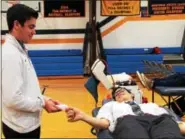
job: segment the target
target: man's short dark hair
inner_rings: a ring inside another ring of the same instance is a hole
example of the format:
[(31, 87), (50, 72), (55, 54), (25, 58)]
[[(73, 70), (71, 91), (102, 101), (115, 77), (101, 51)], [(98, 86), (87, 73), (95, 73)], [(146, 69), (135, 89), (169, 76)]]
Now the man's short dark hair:
[(28, 20), (32, 18), (36, 18), (37, 20), (38, 16), (38, 12), (31, 8), (25, 5), (21, 4), (16, 4), (14, 5), (8, 9), (7, 14), (7, 22), (9, 31), (11, 31), (13, 28), (14, 21), (17, 20), (23, 27), (24, 25), (24, 23)]
[(115, 94), (117, 90), (122, 88), (123, 89), (127, 91), (127, 92), (131, 94), (131, 90), (128, 89), (124, 87), (118, 86), (119, 87), (114, 87), (112, 90), (112, 97), (115, 101)]

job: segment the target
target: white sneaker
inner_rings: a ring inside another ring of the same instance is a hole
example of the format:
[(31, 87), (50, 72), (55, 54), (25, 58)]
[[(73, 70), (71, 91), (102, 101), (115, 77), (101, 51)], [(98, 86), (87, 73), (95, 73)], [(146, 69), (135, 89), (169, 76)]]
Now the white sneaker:
[(141, 76), (143, 80), (143, 82), (144, 82), (146, 87), (149, 89), (153, 88), (152, 87), (151, 83), (147, 77), (142, 73), (141, 72)]
[(146, 87), (146, 85), (144, 81), (144, 80), (138, 70), (137, 72), (136, 70), (136, 74), (143, 86)]

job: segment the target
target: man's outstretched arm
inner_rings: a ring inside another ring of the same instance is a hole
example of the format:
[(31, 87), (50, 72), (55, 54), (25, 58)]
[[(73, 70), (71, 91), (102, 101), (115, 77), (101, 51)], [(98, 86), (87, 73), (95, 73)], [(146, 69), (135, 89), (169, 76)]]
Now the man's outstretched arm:
[(110, 125), (109, 120), (101, 118), (100, 120), (100, 118), (96, 118), (89, 115), (76, 108), (68, 108), (66, 111), (67, 117), (69, 122), (75, 122), (80, 120), (85, 122), (89, 124), (98, 129), (107, 129), (109, 126)]

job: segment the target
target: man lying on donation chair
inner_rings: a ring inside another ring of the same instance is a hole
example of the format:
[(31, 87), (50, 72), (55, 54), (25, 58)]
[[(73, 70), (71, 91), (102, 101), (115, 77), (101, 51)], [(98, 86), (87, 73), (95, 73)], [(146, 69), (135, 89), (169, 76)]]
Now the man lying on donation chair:
[[(183, 123), (178, 126), (176, 122), (172, 120), (170, 116), (166, 110), (152, 103), (146, 104), (139, 104), (139, 108), (136, 103), (134, 104), (135, 108), (127, 102), (133, 101), (133, 97), (137, 103), (141, 103), (140, 100), (136, 100), (140, 94), (133, 94), (127, 88), (121, 88), (125, 85), (122, 85), (122, 87), (113, 88), (112, 93), (115, 100), (107, 103), (103, 105), (98, 114), (96, 118), (88, 115), (76, 108), (68, 108), (66, 111), (69, 121), (72, 122), (80, 120), (84, 121), (88, 123), (101, 131), (98, 132), (105, 132), (109, 129), (111, 133), (114, 138), (172, 138), (182, 138), (180, 134), (180, 129), (184, 135), (185, 132)], [(89, 78), (85, 86), (88, 90), (93, 96), (97, 102), (98, 97), (97, 88), (98, 83), (100, 82), (108, 89), (112, 89), (113, 85), (108, 79), (104, 72), (105, 66), (101, 60), (97, 59), (91, 68), (93, 75), (91, 78)], [(121, 76), (121, 80), (125, 79), (130, 80), (132, 79), (124, 74), (124, 78)], [(140, 106), (142, 111), (138, 111), (138, 107), (140, 110)], [(103, 138), (113, 138), (109, 136)], [(120, 75), (115, 75), (119, 77), (118, 79), (119, 81)], [(168, 128), (164, 131), (164, 127)], [(122, 135), (121, 131), (125, 131)], [(162, 136), (161, 132), (165, 132)], [(138, 115), (137, 112), (141, 112)], [(134, 120), (137, 123), (133, 123)], [(122, 123), (122, 121), (125, 122), (127, 123)], [(174, 127), (171, 128), (170, 125)], [(137, 128), (141, 127), (141, 129)], [(175, 129), (171, 131), (171, 129)], [(100, 130), (104, 129), (103, 131)], [(161, 129), (160, 127), (161, 124)]]
[(96, 118), (91, 116), (76, 108), (70, 107), (66, 110), (67, 116), (69, 122), (75, 122), (80, 120), (85, 122), (89, 124), (98, 129), (109, 129), (114, 139), (115, 138), (171, 138), (184, 138), (181, 134), (185, 134), (185, 123), (178, 123), (172, 119), (171, 115), (163, 108), (158, 106), (157, 104), (153, 103), (136, 104), (133, 99), (134, 97), (132, 93), (128, 89), (121, 87), (117, 87), (112, 89), (112, 96), (114, 100), (107, 103), (103, 105), (100, 109)]

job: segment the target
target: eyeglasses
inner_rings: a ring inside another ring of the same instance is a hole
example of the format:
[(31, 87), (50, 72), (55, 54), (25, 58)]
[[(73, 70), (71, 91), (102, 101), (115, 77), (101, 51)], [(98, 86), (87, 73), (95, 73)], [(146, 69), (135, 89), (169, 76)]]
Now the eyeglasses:
[(114, 97), (115, 97), (119, 95), (124, 92), (125, 92), (125, 89), (123, 88), (121, 88), (116, 91), (115, 92)]

